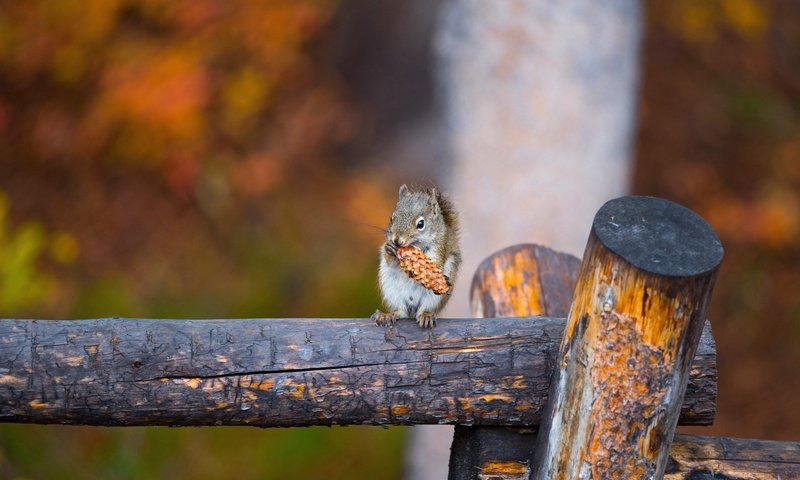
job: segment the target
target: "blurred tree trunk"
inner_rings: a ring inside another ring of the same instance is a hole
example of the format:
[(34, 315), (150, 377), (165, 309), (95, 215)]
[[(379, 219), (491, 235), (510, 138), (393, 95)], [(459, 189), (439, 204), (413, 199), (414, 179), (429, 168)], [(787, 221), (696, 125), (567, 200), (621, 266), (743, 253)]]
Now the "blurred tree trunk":
[[(441, 140), (449, 168), (445, 182), (461, 213), (464, 262), (448, 315), (468, 315), (468, 287), (478, 263), (496, 250), (516, 243), (533, 242), (581, 256), (595, 212), (606, 200), (628, 193), (631, 174), (631, 152), (635, 122), (641, 28), (641, 8), (636, 0), (550, 2), (451, 0), (441, 10), (436, 40), (438, 85), (445, 133)], [(415, 427), (410, 435), (406, 479), (447, 479), (447, 461), (452, 440), (452, 427)]]

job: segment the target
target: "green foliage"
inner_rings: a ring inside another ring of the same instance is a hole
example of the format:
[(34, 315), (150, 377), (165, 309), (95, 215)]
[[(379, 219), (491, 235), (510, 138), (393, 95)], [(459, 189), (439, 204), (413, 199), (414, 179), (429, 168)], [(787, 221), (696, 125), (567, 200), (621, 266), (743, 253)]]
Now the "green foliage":
[(0, 312), (8, 313), (23, 311), (38, 302), (44, 301), (52, 285), (52, 278), (40, 271), (38, 265), (39, 259), (46, 251), (48, 237), (42, 226), (35, 222), (28, 222), (13, 230), (8, 224), (8, 203), (4, 195), (0, 194)]
[[(189, 428), (171, 429), (163, 427), (105, 428), (22, 425), (1, 425), (0, 430), (0, 445), (4, 454), (0, 464), (0, 478), (93, 479), (151, 479), (174, 478), (197, 479), (250, 479), (273, 478), (287, 479), (330, 478), (399, 478), (405, 428), (345, 427), (327, 428), (323, 427), (265, 430), (242, 427)], [(48, 452), (47, 460), (43, 461), (42, 452)]]

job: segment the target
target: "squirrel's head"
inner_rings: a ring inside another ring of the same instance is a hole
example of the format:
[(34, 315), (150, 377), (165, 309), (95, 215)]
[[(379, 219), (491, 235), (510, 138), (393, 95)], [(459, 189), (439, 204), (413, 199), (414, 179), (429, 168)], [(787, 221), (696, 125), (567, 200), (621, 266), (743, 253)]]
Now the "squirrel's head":
[(419, 191), (412, 191), (405, 185), (401, 185), (399, 192), (399, 199), (391, 218), (387, 231), (387, 241), (391, 242), (398, 246), (414, 245), (424, 249), (443, 243), (448, 228), (455, 228), (455, 216), (451, 205), (436, 188)]

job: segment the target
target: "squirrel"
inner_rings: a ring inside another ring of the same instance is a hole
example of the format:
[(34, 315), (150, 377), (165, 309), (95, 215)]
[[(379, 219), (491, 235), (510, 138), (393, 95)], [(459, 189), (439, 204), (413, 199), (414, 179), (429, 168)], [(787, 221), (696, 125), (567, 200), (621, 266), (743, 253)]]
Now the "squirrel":
[(428, 190), (412, 191), (404, 183), (399, 190), (399, 199), (392, 214), (386, 233), (386, 240), (380, 248), (379, 285), (384, 305), (388, 310), (387, 314), (378, 309), (370, 318), (377, 324), (383, 326), (392, 324), (399, 318), (415, 318), (421, 328), (433, 328), (438, 314), (448, 302), (452, 288), (446, 294), (438, 295), (410, 278), (400, 266), (397, 254), (397, 248), (411, 246), (419, 248), (430, 260), (441, 268), (448, 285), (453, 286), (461, 260), (459, 241), (458, 217), (452, 203), (434, 187)]

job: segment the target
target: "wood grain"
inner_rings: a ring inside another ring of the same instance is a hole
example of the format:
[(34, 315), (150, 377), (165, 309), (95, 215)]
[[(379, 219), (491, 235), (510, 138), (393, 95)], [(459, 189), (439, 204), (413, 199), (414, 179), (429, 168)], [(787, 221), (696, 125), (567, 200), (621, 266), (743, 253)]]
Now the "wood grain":
[(676, 434), (672, 444), (664, 480), (696, 480), (717, 479), (740, 480), (787, 480), (800, 478), (800, 442), (785, 442), (762, 440), (712, 437)]
[[(565, 320), (561, 319), (528, 317), (493, 319), (442, 319), (434, 331), (422, 330), (411, 320), (401, 320), (392, 330), (375, 326), (367, 319), (160, 320), (115, 318), (80, 320), (0, 320), (0, 421), (120, 426), (131, 425), (247, 425), (277, 427), (345, 424), (388, 424), (537, 425), (540, 419)], [(698, 379), (710, 374), (714, 351), (700, 351), (696, 370)], [(693, 424), (709, 418), (707, 409), (690, 410), (686, 422)], [(694, 397), (688, 404), (705, 405), (711, 400)], [(698, 388), (698, 396), (708, 395)]]
[(538, 441), (535, 479), (611, 478), (660, 478), (663, 474), (691, 368), (690, 364), (698, 346), (709, 301), (723, 252), (719, 239), (708, 224), (693, 211), (659, 198), (630, 196), (608, 201), (595, 217), (581, 266), (551, 389), (551, 393)]

